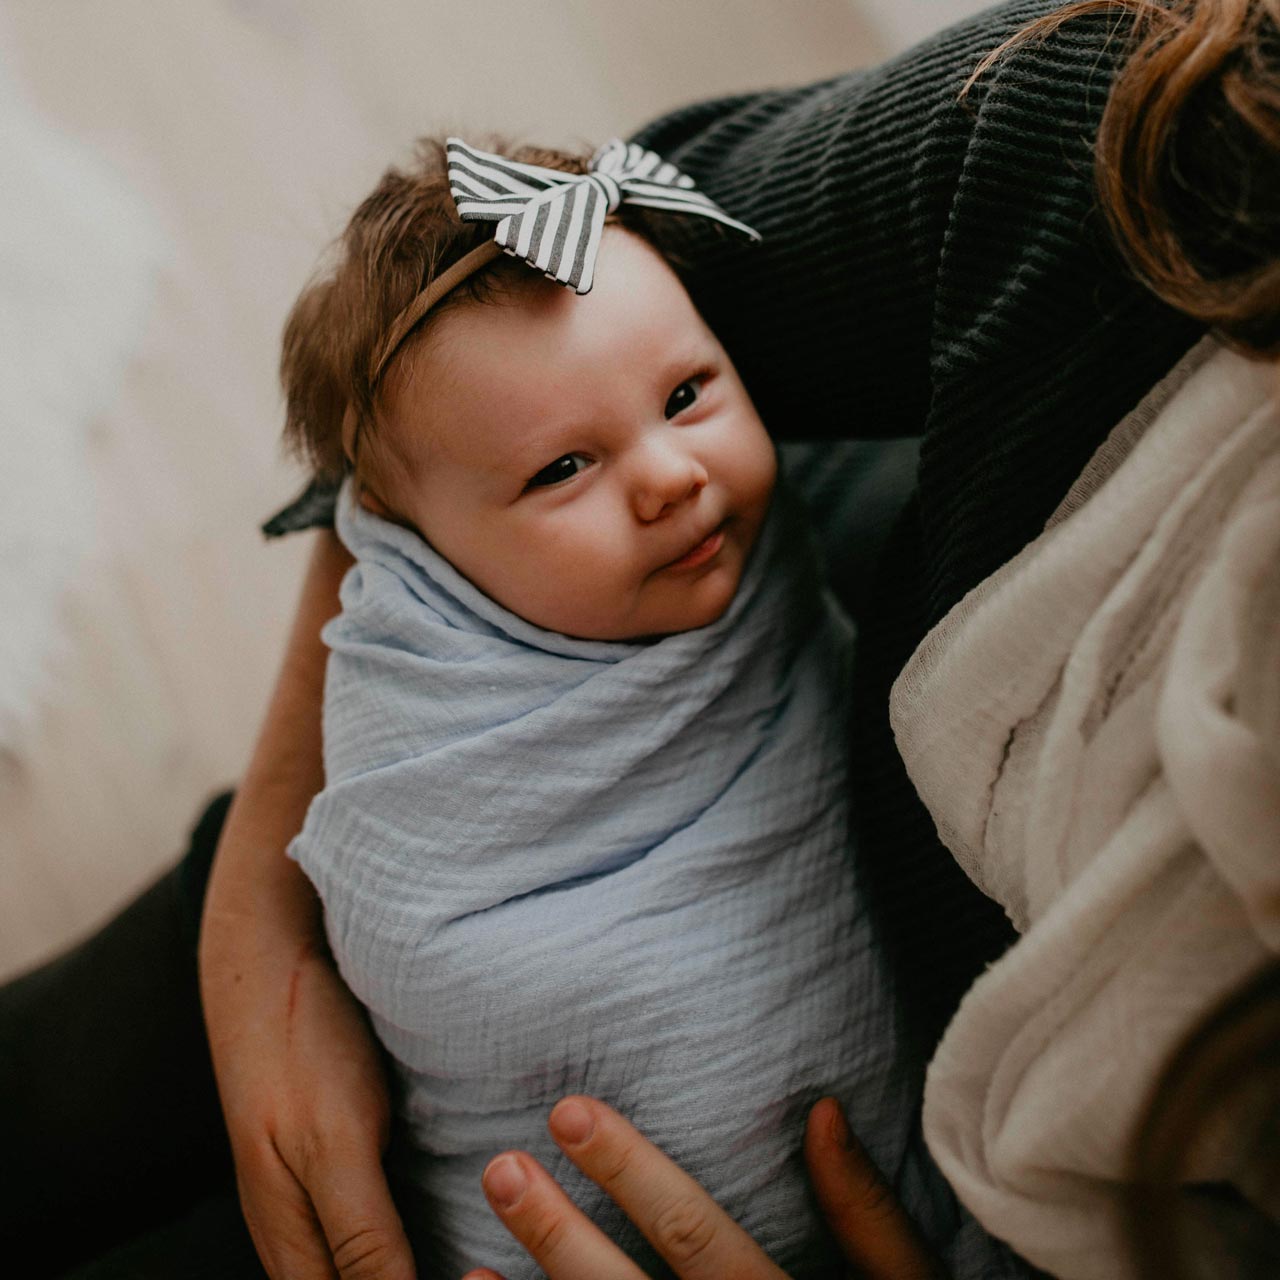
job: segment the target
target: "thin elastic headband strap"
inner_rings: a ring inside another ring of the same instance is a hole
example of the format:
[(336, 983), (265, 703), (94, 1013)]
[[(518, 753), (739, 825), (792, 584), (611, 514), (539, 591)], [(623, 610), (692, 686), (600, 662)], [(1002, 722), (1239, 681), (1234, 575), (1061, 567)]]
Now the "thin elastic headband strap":
[(372, 381), (376, 384), (390, 361), (410, 334), (439, 300), (499, 255), (504, 250), (495, 240), (487, 240), (460, 258), (431, 282), (397, 318), (393, 323), (373, 368)]
[[(503, 250), (495, 240), (488, 240), (460, 258), (431, 282), (393, 322), (373, 367), (372, 382), (375, 387), (387, 366), (403, 344), (432, 308), (447, 294), (498, 256)], [(353, 404), (348, 403), (344, 413), (341, 432), (343, 450), (349, 464), (355, 465), (358, 418)]]

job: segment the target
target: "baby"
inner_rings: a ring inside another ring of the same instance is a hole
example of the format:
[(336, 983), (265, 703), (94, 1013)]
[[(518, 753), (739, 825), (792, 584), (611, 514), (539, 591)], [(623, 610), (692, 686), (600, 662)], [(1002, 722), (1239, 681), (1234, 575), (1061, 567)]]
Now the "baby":
[[(775, 452), (740, 378), (655, 243), (678, 215), (635, 211), (615, 165), (585, 196), (581, 157), (516, 152), (538, 172), (451, 143), (452, 194), (442, 147), (426, 143), (412, 172), (390, 172), (352, 219), (337, 268), (301, 296), (287, 327), (283, 367), (291, 436), (324, 474), (349, 473), (338, 504), (338, 532), (357, 560), (325, 638), (331, 649), (325, 699), (326, 784), (291, 851), (319, 889), (334, 957), (393, 1059), (399, 1080), (397, 1183), (424, 1275), (450, 1275), (486, 1263), (514, 1280), (538, 1273), (486, 1208), (479, 1182), (486, 1161), (511, 1145), (539, 1155), (579, 1204), (655, 1276), (666, 1271), (611, 1204), (564, 1161), (545, 1133), (546, 1111), (565, 1093), (586, 1092), (614, 1104), (705, 1185), (792, 1276), (829, 1275), (833, 1261), (807, 1190), (799, 1148), (806, 1109), (831, 1092), (927, 1232), (941, 1243), (956, 1225), (916, 1142), (913, 1076), (898, 1056), (893, 994), (872, 936), (848, 843), (845, 783), (850, 627), (819, 583), (803, 522), (776, 480)], [(542, 209), (497, 229), (539, 269), (492, 251), (492, 222), (463, 222), (458, 210), (487, 203), (503, 215), (519, 205), (468, 184), (487, 166)], [(663, 177), (691, 213), (735, 225), (670, 167), (631, 148), (640, 195)], [(574, 201), (618, 204), (616, 223)], [(577, 226), (596, 221), (593, 245), (573, 239)]]

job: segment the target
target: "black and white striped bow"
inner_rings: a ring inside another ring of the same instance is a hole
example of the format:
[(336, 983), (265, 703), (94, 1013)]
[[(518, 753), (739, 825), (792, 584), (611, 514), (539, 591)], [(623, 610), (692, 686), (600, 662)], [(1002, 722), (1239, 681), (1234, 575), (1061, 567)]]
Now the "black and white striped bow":
[(706, 196), (694, 189), (693, 180), (650, 150), (615, 139), (603, 145), (593, 156), (587, 173), (579, 175), (518, 162), (473, 148), (458, 138), (447, 139), (448, 178), (456, 205), (462, 220), (496, 222), (495, 239), (501, 248), (583, 295), (590, 290), (606, 216), (624, 202), (651, 208), (707, 217), (757, 240), (756, 231), (728, 215)]

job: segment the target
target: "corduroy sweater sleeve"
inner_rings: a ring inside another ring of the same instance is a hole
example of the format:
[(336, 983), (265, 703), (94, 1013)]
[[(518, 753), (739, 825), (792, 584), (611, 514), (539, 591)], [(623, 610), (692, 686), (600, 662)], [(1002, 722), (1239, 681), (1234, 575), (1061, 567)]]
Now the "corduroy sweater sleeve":
[(933, 187), (953, 189), (971, 122), (955, 102), (960, 85), (940, 60), (923, 50), (874, 71), (854, 73), (824, 84), (702, 104), (682, 110), (640, 132), (638, 140), (679, 164), (715, 201), (759, 230), (763, 240), (753, 245), (689, 224), (676, 251), (690, 264), (685, 280), (711, 326), (724, 342), (771, 430), (808, 439), (845, 435), (885, 437), (921, 434), (930, 398), (929, 345), (938, 262), (945, 233), (945, 204)]
[[(678, 163), (717, 201), (763, 233), (756, 246), (690, 226), (689, 286), (748, 381), (766, 422), (802, 437), (920, 435), (928, 428), (937, 375), (964, 355), (970, 321), (976, 343), (1003, 354), (1008, 312), (1003, 289), (1039, 261), (1054, 275), (1079, 278), (1079, 263), (1046, 262), (1042, 213), (1078, 218), (1092, 195), (1090, 151), (1106, 86), (1086, 106), (1078, 66), (1058, 67), (1039, 47), (1018, 55), (1016, 75), (1000, 67), (962, 101), (962, 88), (982, 57), (1031, 20), (1057, 7), (1045, 0), (1019, 0), (948, 30), (885, 65), (816, 85), (694, 105), (643, 129), (637, 139)], [(1009, 81), (1027, 82), (1033, 102), (1005, 100)], [(1042, 111), (1060, 97), (1068, 101), (1071, 120)], [(982, 208), (990, 191), (996, 194), (995, 208)]]

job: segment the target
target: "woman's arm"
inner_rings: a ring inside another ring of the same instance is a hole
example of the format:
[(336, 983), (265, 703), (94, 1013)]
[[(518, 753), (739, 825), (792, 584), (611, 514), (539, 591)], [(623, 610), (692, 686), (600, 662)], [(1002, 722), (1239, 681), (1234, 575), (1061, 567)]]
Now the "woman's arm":
[(281, 670), (251, 762), (225, 824), (206, 897), (199, 956), (202, 998), (217, 1081), (234, 1154), (242, 1206), (258, 1251), (273, 1280), (331, 1277), (411, 1280), (415, 1269), (382, 1169), (389, 1115), (384, 1069), (362, 1011), (337, 974), (327, 953), (316, 893), (284, 849), (301, 827), (310, 800), (322, 786), (321, 705), (326, 652), (318, 631), (338, 609), (338, 585), (352, 561), (334, 534), (325, 531), (317, 537)]

